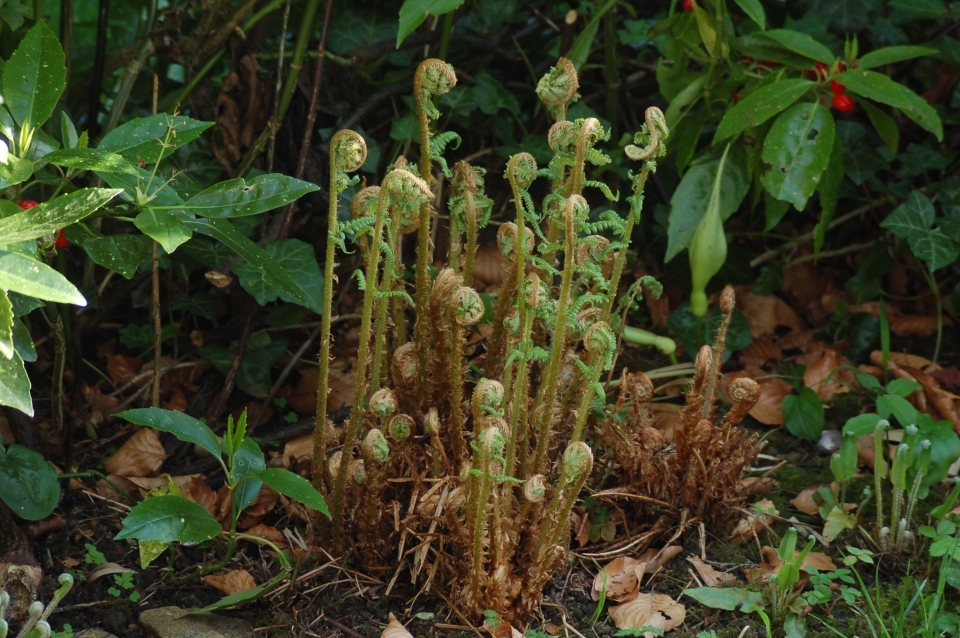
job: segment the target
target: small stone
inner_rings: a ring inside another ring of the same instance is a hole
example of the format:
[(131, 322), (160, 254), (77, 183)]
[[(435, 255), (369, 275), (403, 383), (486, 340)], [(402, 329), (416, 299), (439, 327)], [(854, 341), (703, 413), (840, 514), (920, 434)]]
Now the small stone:
[(182, 616), (188, 611), (174, 606), (170, 606), (144, 611), (140, 616), (140, 624), (159, 638), (254, 638), (253, 628), (248, 622), (238, 619), (221, 616), (210, 613)]
[(817, 445), (820, 451), (826, 454), (833, 454), (838, 451), (843, 439), (842, 433), (838, 430), (833, 429), (829, 429), (823, 431)]
[(74, 635), (74, 638), (117, 638), (115, 635), (98, 628), (93, 628), (84, 630)]

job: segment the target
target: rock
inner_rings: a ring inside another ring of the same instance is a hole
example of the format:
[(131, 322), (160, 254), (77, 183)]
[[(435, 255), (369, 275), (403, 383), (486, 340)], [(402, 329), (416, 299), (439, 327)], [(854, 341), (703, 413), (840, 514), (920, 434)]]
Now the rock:
[(97, 628), (84, 630), (74, 635), (74, 638), (117, 638), (115, 635)]
[(188, 611), (174, 606), (150, 609), (140, 614), (140, 622), (146, 629), (159, 638), (254, 638), (253, 628), (247, 621), (208, 613), (179, 617)]

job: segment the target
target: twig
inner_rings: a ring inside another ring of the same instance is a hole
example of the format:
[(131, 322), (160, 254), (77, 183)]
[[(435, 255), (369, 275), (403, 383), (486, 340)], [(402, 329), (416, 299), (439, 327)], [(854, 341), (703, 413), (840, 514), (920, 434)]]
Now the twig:
[[(320, 42), (318, 46), (318, 55), (315, 65), (313, 83), (307, 120), (302, 141), (295, 174), (296, 179), (303, 179), (307, 157), (311, 146), (312, 136), (316, 122), (325, 56), (324, 56), (330, 21), (333, 0), (327, 0)], [(294, 212), (296, 208), (296, 199), (287, 205), (283, 215), (278, 237), (282, 239), (287, 236)]]
[(337, 621), (329, 617), (325, 616), (323, 619), (330, 624), (347, 634), (356, 638), (365, 638), (362, 635), (349, 628)]
[(231, 367), (226, 376), (222, 390), (208, 414), (208, 423), (215, 423), (221, 414), (232, 391), (253, 329), (257, 306), (256, 300), (250, 297), (248, 301), (248, 307), (242, 331), (240, 335), (234, 357), (231, 363)]
[[(135, 400), (141, 396), (153, 386), (154, 379), (150, 379), (136, 392), (125, 400), (119, 405), (115, 409), (112, 414), (115, 414), (120, 412), (128, 406)], [(162, 370), (160, 374), (160, 377), (177, 367), (180, 361), (177, 361)], [(116, 393), (112, 393), (111, 396), (120, 392), (118, 390)], [(148, 376), (153, 373), (147, 372)]]
[(827, 258), (834, 257), (870, 248), (875, 245), (875, 241), (868, 242), (846, 246), (838, 249), (827, 251), (820, 251), (818, 256), (813, 253), (801, 256), (788, 262), (784, 267), (784, 269), (819, 258)]
[[(769, 250), (750, 261), (750, 267), (756, 267), (771, 260), (790, 247), (800, 244), (813, 239), (814, 235), (813, 230), (795, 238), (791, 241)], [(832, 229), (849, 220), (871, 210), (873, 205), (867, 204), (835, 219), (828, 225), (828, 230)], [(826, 254), (821, 251), (821, 255)]]

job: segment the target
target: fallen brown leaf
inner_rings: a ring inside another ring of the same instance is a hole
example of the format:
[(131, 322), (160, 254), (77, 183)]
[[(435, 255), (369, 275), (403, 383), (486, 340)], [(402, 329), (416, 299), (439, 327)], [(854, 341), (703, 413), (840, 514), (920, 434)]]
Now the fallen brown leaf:
[(816, 361), (808, 365), (804, 373), (804, 381), (805, 385), (816, 392), (822, 400), (829, 401), (835, 394), (849, 392), (848, 388), (838, 382), (837, 377), (838, 368), (841, 363), (839, 354), (833, 348), (827, 348)]
[(140, 371), (144, 364), (144, 362), (138, 359), (121, 355), (108, 355), (107, 371), (108, 375), (115, 384), (120, 385), (124, 385), (133, 379)]
[(166, 458), (164, 449), (155, 431), (149, 428), (141, 428), (106, 462), (105, 468), (109, 473), (127, 477), (143, 477), (158, 470)]
[[(673, 630), (683, 624), (686, 612), (684, 605), (678, 603), (668, 596), (663, 594), (639, 594), (636, 598), (619, 605), (609, 608), (609, 614), (619, 629), (626, 629), (646, 627), (661, 629), (665, 632)], [(649, 631), (644, 633), (645, 638), (653, 638), (654, 633)]]
[[(937, 332), (938, 326), (938, 318), (934, 315), (902, 315), (889, 317), (889, 324), (891, 332), (899, 336), (924, 338), (932, 335)], [(953, 322), (949, 317), (943, 316), (943, 326), (952, 326)]]
[(262, 524), (260, 524), (246, 530), (247, 535), (257, 536), (273, 543), (280, 549), (284, 550), (288, 548), (288, 543), (282, 532), (273, 527)]
[(381, 634), (381, 638), (414, 638), (412, 634), (398, 621), (392, 613), (390, 613), (388, 623)]
[[(730, 539), (734, 544), (740, 544), (753, 538), (766, 527), (772, 524), (774, 520), (774, 516), (779, 514), (771, 500), (767, 499), (762, 499), (751, 509), (749, 514), (745, 514), (739, 521), (731, 534)], [(756, 509), (762, 509), (764, 513), (758, 514)]]
[(806, 326), (798, 314), (783, 300), (775, 295), (760, 296), (753, 293), (749, 287), (738, 288), (737, 297), (737, 306), (741, 309), (749, 324), (754, 338), (770, 337), (774, 335), (777, 327), (782, 326), (789, 327), (795, 330), (804, 330)]
[(488, 617), (482, 625), (482, 629), (496, 638), (523, 638), (523, 634), (521, 633), (509, 623), (499, 618), (492, 621)]
[(748, 347), (743, 349), (738, 352), (738, 356), (741, 362), (745, 365), (752, 365), (761, 367), (769, 361), (780, 362), (783, 357), (780, 347), (768, 337), (760, 337), (755, 339)]
[(591, 594), (594, 600), (599, 600), (601, 593), (606, 591), (605, 597), (618, 602), (633, 598), (639, 591), (640, 580), (644, 574), (652, 574), (682, 551), (681, 546), (669, 546), (659, 550), (650, 548), (638, 558), (624, 557), (617, 558), (606, 565), (595, 577)]
[[(300, 380), (291, 388), (286, 388), (279, 394), (287, 400), (290, 408), (300, 415), (311, 415), (316, 414), (317, 400), (317, 386), (319, 375), (319, 368), (309, 368), (302, 371)], [(329, 375), (329, 392), (327, 400), (327, 412), (333, 411), (351, 405), (353, 398), (355, 375), (352, 366), (345, 370), (337, 369), (331, 369)], [(340, 368), (346, 364), (340, 359), (332, 364)]]
[(768, 425), (782, 425), (784, 421), (782, 410), (782, 399), (793, 392), (793, 386), (778, 377), (759, 381), (760, 397), (748, 414), (761, 423)]
[(819, 507), (813, 499), (813, 495), (819, 486), (811, 486), (803, 490), (794, 498), (789, 501), (792, 504), (801, 512), (808, 515), (815, 516), (819, 514)]
[(686, 559), (695, 569), (705, 585), (709, 587), (715, 587), (722, 583), (736, 580), (735, 576), (729, 573), (719, 572), (698, 557), (689, 555)]
[[(814, 552), (810, 551), (801, 563), (800, 568), (801, 578), (799, 583), (802, 588), (809, 580), (809, 575), (805, 568), (812, 567), (821, 572), (830, 571), (835, 571), (837, 567), (830, 557), (821, 552)], [(761, 554), (765, 560), (761, 565), (765, 578), (778, 573), (783, 561), (779, 560), (778, 549), (768, 546), (761, 547)]]
[(204, 583), (219, 590), (223, 593), (228, 596), (244, 591), (255, 588), (257, 586), (252, 576), (245, 570), (231, 570), (222, 575), (218, 574), (207, 575), (202, 579)]

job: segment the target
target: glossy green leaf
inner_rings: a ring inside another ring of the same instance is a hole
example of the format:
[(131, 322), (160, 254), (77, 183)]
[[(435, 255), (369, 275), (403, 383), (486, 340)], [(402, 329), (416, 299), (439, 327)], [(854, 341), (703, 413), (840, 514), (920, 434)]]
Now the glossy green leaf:
[(65, 111), (61, 112), (61, 140), (65, 149), (73, 149), (78, 147), (79, 143), (79, 138), (75, 126)]
[(147, 498), (132, 508), (123, 522), (123, 529), (115, 536), (116, 540), (131, 538), (164, 542), (197, 543), (203, 542), (215, 537), (221, 532), (221, 526), (203, 506), (180, 496), (164, 495)]
[(158, 175), (152, 175), (152, 171), (135, 167), (136, 174), (96, 172), (97, 176), (104, 180), (110, 187), (123, 189), (121, 198), (130, 202), (137, 202), (137, 189), (151, 197), (150, 203), (155, 206), (166, 207), (174, 207), (183, 205), (183, 200), (170, 184), (165, 184), (163, 179)]
[(844, 159), (842, 146), (838, 135), (835, 134), (832, 148), (828, 162), (818, 186), (821, 208), (821, 217), (813, 232), (814, 240), (814, 255), (818, 256), (824, 243), (827, 231), (833, 219), (839, 200), (839, 195), (844, 175), (843, 166)]
[[(41, 454), (20, 445), (12, 444), (5, 451), (0, 444), (0, 497), (17, 516), (29, 520), (38, 520), (47, 517), (53, 510), (59, 500), (60, 492), (57, 473)], [(2, 393), (3, 383), (2, 370), (0, 370), (0, 393)]]
[(49, 301), (85, 306), (86, 300), (72, 283), (61, 274), (40, 261), (18, 254), (0, 250), (0, 288)]
[(13, 358), (0, 357), (0, 404), (15, 408), (32, 417), (34, 413), (30, 392), (31, 383), (24, 366), (24, 362), (19, 353), (14, 353)]
[(818, 441), (824, 426), (824, 409), (822, 401), (817, 393), (808, 387), (803, 387), (798, 395), (789, 395), (783, 398), (782, 408), (786, 428), (792, 435), (814, 441)]
[(896, 121), (879, 108), (867, 101), (860, 103), (866, 112), (871, 123), (874, 127), (880, 137), (888, 147), (892, 153), (897, 153), (899, 148), (900, 133), (899, 126)]
[(762, 608), (763, 593), (759, 592), (754, 592), (744, 588), (732, 587), (719, 588), (709, 587), (701, 587), (684, 590), (684, 594), (693, 598), (702, 604), (710, 608), (734, 611), (739, 607), (744, 613), (749, 613)]
[(6, 243), (33, 239), (58, 232), (60, 228), (68, 226), (87, 217), (119, 194), (119, 189), (86, 188), (58, 197), (16, 215), (0, 219), (0, 235)]
[(812, 196), (829, 161), (834, 144), (835, 132), (834, 120), (828, 109), (815, 102), (796, 104), (779, 116), (766, 136), (762, 157), (765, 162), (772, 165), (771, 169), (763, 175), (762, 182), (766, 189), (778, 199), (789, 201), (800, 211), (804, 208), (808, 199)]
[(713, 143), (739, 133), (747, 128), (759, 125), (786, 109), (813, 87), (815, 83), (802, 79), (785, 79), (763, 86), (743, 98), (726, 112), (717, 129)]
[(735, 50), (742, 55), (748, 55), (757, 60), (771, 61), (796, 68), (801, 68), (811, 66), (810, 58), (798, 54), (774, 40), (766, 37), (761, 31), (737, 37), (733, 42)]
[(148, 426), (161, 431), (171, 433), (182, 441), (198, 445), (207, 451), (215, 458), (220, 458), (220, 444), (214, 432), (205, 424), (181, 412), (156, 408), (143, 408), (130, 410), (114, 415), (137, 425)]
[(886, 392), (888, 393), (897, 395), (905, 398), (917, 390), (922, 389), (922, 385), (914, 381), (907, 379), (894, 379), (889, 382), (886, 387)]
[(929, 198), (924, 194), (918, 191), (912, 191), (906, 201), (891, 212), (880, 225), (901, 237), (908, 238), (919, 236), (925, 233), (933, 226), (935, 219), (935, 209)]
[(66, 73), (64, 53), (56, 35), (44, 22), (40, 21), (31, 28), (7, 62), (3, 71), (4, 97), (10, 112), (18, 124), (35, 129), (40, 127), (52, 114), (58, 100), (65, 87)]
[(296, 239), (285, 239), (272, 242), (264, 247), (265, 253), (274, 260), (302, 291), (302, 300), (267, 284), (259, 271), (248, 263), (237, 265), (233, 270), (240, 283), (257, 301), (261, 306), (279, 298), (287, 302), (301, 304), (318, 314), (323, 314), (322, 292), (323, 286), (323, 277), (312, 245)]
[(826, 543), (830, 543), (838, 537), (840, 533), (848, 529), (855, 529), (857, 525), (857, 520), (855, 515), (849, 513), (835, 505), (830, 511), (824, 523), (823, 535), (823, 539)]
[(828, 48), (807, 34), (796, 31), (784, 29), (778, 29), (762, 32), (761, 36), (771, 39), (797, 54), (827, 64), (833, 63), (836, 58)]
[(8, 359), (12, 359), (15, 351), (14, 346), (14, 316), (12, 304), (5, 289), (0, 288), (0, 357)]
[(882, 419), (878, 414), (872, 413), (865, 413), (849, 418), (843, 427), (842, 431), (845, 436), (852, 436), (857, 437), (869, 434), (873, 434), (878, 422)]
[(263, 249), (256, 244), (239, 233), (233, 225), (226, 219), (205, 219), (184, 220), (185, 226), (193, 231), (210, 236), (226, 245), (244, 259), (259, 272), (264, 283), (288, 295), (299, 303), (304, 303), (303, 293), (300, 288), (276, 261)]
[(397, 49), (405, 38), (422, 24), (428, 16), (439, 16), (455, 10), (463, 4), (464, 0), (405, 0), (399, 11), (399, 26), (396, 44)]
[(765, 13), (762, 5), (759, 0), (735, 0), (736, 4), (745, 12), (748, 17), (752, 20), (763, 30), (766, 28), (766, 22)]
[[(960, 439), (954, 430), (952, 422), (948, 420), (934, 422), (927, 415), (923, 415), (918, 424), (919, 433), (918, 440), (930, 439), (932, 445), (928, 471), (921, 483), (922, 488), (920, 498), (926, 498), (928, 488), (946, 478), (950, 467), (960, 456)], [(915, 468), (911, 468), (911, 482), (915, 473)]]
[(908, 45), (897, 46), (887, 47), (870, 52), (859, 58), (858, 62), (861, 69), (869, 69), (920, 57), (937, 55), (940, 51), (927, 47)]
[(148, 208), (139, 214), (134, 220), (134, 225), (146, 235), (159, 243), (168, 254), (172, 253), (192, 236), (192, 231), (181, 217), (167, 211)]
[[(668, 243), (665, 260), (670, 261), (682, 250), (690, 245), (697, 228), (707, 209), (720, 163), (720, 153), (712, 153), (694, 160), (687, 170), (673, 194), (668, 224)], [(746, 166), (746, 155), (740, 143), (732, 147), (723, 171), (720, 198), (720, 212), (723, 219), (727, 219), (740, 205), (749, 190), (750, 178)]]
[(256, 475), (267, 485), (279, 493), (294, 499), (307, 506), (330, 517), (326, 502), (321, 494), (315, 489), (311, 483), (302, 477), (287, 470), (279, 468), (269, 468), (260, 472)]
[(149, 246), (140, 236), (132, 235), (113, 235), (101, 237), (91, 237), (85, 240), (82, 245), (85, 251), (95, 263), (118, 273), (128, 279), (132, 278), (141, 263), (150, 256), (151, 252)]
[(834, 80), (845, 86), (848, 92), (897, 108), (926, 130), (934, 134), (939, 141), (943, 139), (942, 123), (935, 110), (922, 98), (908, 88), (895, 82), (885, 75), (870, 70), (850, 70), (834, 76)]
[(101, 149), (81, 148), (70, 148), (58, 150), (43, 156), (42, 161), (59, 166), (83, 170), (89, 170), (124, 173), (134, 175), (139, 175), (139, 171), (121, 156)]
[[(200, 609), (190, 610), (184, 613), (183, 616), (198, 614), (204, 614), (222, 609), (245, 604), (258, 599), (268, 592), (273, 583), (270, 583), (234, 593)], [(281, 576), (286, 576), (286, 573), (281, 573)]]
[(34, 343), (29, 331), (23, 321), (19, 317), (15, 317), (13, 324), (13, 333), (14, 347), (18, 355), (26, 362), (35, 362), (37, 359), (37, 354)]
[(278, 208), (308, 193), (320, 190), (314, 184), (279, 174), (263, 174), (250, 180), (236, 179), (220, 182), (189, 199), (182, 207), (187, 211), (201, 216), (215, 218), (227, 218), (254, 215)]
[(34, 164), (27, 159), (19, 158), (9, 155), (7, 164), (0, 164), (0, 190), (2, 190), (24, 182), (32, 176), (34, 169)]
[[(4, 104), (0, 100), (0, 134), (8, 140), (8, 148), (12, 148), (12, 145), (17, 142), (15, 131), (15, 122)], [(0, 90), (0, 94), (2, 94), (2, 90)]]
[(256, 476), (266, 469), (266, 462), (262, 451), (253, 439), (245, 438), (233, 458), (233, 466), (231, 470), (231, 479), (237, 486), (233, 493), (233, 500), (239, 512), (243, 510), (253, 502), (259, 493), (264, 482)]
[[(153, 164), (174, 152), (176, 148), (195, 139), (214, 123), (202, 122), (180, 115), (175, 116), (163, 114), (153, 116), (134, 119), (110, 131), (99, 144), (98, 149), (114, 152), (133, 163)], [(168, 128), (172, 128), (175, 133), (168, 142), (171, 146), (163, 148), (161, 144), (168, 132)]]

